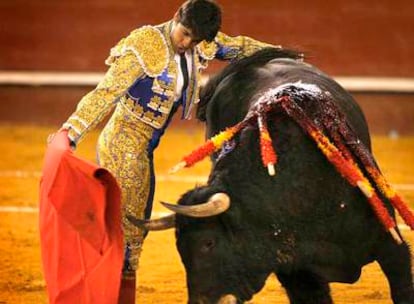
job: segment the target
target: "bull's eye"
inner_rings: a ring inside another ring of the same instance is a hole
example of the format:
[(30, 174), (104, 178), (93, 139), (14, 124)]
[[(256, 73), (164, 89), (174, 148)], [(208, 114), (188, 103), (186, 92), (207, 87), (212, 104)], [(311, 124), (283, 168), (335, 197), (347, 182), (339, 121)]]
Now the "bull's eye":
[(211, 252), (211, 251), (215, 246), (215, 240), (211, 239), (207, 239), (202, 242), (202, 244), (200, 250), (203, 253), (207, 253)]

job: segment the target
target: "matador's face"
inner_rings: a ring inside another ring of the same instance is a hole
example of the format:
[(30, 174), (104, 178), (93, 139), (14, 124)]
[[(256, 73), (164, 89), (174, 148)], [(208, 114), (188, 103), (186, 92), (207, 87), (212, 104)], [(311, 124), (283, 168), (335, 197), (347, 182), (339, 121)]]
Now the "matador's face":
[(194, 48), (200, 41), (201, 43), (201, 39), (195, 37), (191, 29), (185, 26), (179, 22), (174, 22), (172, 30), (170, 36), (172, 45), (175, 51), (176, 52), (180, 54), (184, 53), (188, 50)]

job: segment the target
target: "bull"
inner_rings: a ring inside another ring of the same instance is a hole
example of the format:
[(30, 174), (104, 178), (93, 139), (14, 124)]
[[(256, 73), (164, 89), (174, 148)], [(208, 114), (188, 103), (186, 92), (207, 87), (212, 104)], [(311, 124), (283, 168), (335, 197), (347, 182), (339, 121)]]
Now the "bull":
[[(242, 121), (247, 121), (242, 130), (212, 155), (213, 164), (207, 185), (197, 187), (182, 195), (177, 205), (164, 204), (175, 213), (165, 218), (143, 221), (128, 217), (136, 224), (150, 230), (164, 229), (175, 226), (177, 248), (185, 267), (188, 290), (188, 303), (243, 303), (261, 290), (270, 274), (275, 274), (287, 293), (290, 303), (323, 304), (332, 303), (329, 282), (355, 283), (359, 278), (363, 266), (374, 261), (378, 262), (389, 284), (393, 303), (403, 304), (414, 303), (414, 292), (409, 248), (397, 228), (393, 229), (394, 238), (378, 219), (378, 212), (367, 202), (368, 192), (351, 184), (322, 152), (301, 123), (305, 117), (310, 125), (315, 125), (342, 150), (348, 151), (345, 156), (353, 159), (365, 174), (367, 163), (379, 170), (371, 155), (370, 135), (364, 115), (352, 96), (331, 78), (316, 68), (303, 62), (299, 53), (281, 49), (266, 49), (227, 67), (208, 82), (201, 94), (201, 100), (197, 113), (199, 119), (206, 121), (208, 138)], [(276, 174), (268, 174), (263, 168), (258, 127), (251, 118), (259, 110), (258, 103), (266, 96), (269, 101), (269, 89), (273, 98), (287, 96), (294, 100), (301, 115), (292, 115), (287, 104), (262, 103), (270, 108), (265, 119), (278, 158), (275, 168)], [(394, 210), (388, 198), (379, 193), (386, 212), (394, 219)], [(375, 193), (380, 192), (372, 176), (367, 179), (373, 184)]]

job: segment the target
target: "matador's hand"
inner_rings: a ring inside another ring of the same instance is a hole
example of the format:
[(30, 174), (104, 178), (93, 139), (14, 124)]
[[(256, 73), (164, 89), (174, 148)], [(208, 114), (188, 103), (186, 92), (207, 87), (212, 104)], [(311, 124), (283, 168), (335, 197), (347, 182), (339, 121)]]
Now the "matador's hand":
[[(67, 132), (67, 129), (60, 129), (58, 132), (54, 133), (48, 135), (47, 139), (47, 143), (48, 145), (51, 144), (55, 137), (57, 133), (63, 132)], [(73, 152), (76, 148), (76, 144), (68, 137), (67, 137), (69, 144), (69, 146)]]
[(49, 145), (53, 140), (56, 134), (57, 133), (51, 133), (53, 134), (49, 134), (47, 138), (47, 144)]

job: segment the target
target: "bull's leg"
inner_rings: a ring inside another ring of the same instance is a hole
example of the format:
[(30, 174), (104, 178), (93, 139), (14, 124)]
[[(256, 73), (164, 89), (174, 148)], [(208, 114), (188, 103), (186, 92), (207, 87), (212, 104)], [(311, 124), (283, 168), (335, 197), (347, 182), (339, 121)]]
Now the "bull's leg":
[(389, 242), (384, 242), (384, 243), (377, 253), (377, 260), (381, 267), (389, 283), (393, 303), (398, 304), (414, 304), (414, 294), (413, 279), (411, 267), (411, 255), (408, 246), (405, 242), (399, 245), (389, 238)]
[(292, 273), (288, 275), (286, 274), (278, 273), (277, 276), (283, 287), (285, 288), (291, 304), (332, 304), (333, 302), (331, 297), (330, 292), (329, 284), (318, 276), (310, 272), (304, 271), (297, 271), (299, 272)]

